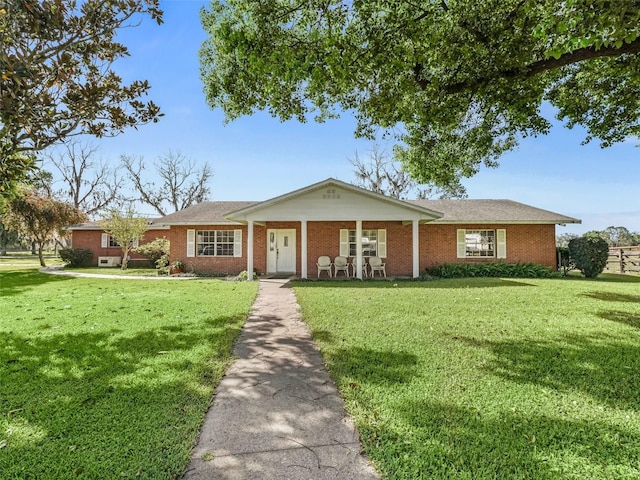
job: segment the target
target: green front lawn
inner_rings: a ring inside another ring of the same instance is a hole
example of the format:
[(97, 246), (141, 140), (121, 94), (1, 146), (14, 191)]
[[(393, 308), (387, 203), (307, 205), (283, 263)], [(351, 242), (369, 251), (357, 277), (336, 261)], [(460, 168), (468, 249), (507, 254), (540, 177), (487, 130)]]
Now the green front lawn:
[(190, 450), (196, 440), (213, 391), (230, 359), (232, 343), (240, 331), (257, 291), (257, 283), (206, 280), (176, 281), (91, 279), (55, 276), (38, 273), (35, 269), (2, 267), (0, 273), (0, 478), (5, 479), (145, 478), (166, 479), (179, 477), (187, 464)]
[(310, 324), (332, 375), (361, 434), (366, 452), (385, 479), (640, 479), (640, 278), (604, 274), (601, 279), (471, 279), (422, 282), (333, 282), (297, 282), (294, 287), (306, 321)]
[(74, 273), (82, 273), (95, 274), (119, 276), (134, 276), (159, 277), (157, 268), (145, 267), (140, 268), (136, 267), (129, 267), (125, 270), (123, 270), (119, 267), (65, 267), (65, 270)]
[[(29, 251), (21, 251), (19, 252), (10, 252), (5, 256), (0, 256), (0, 267), (12, 265), (29, 266), (39, 266), (40, 264), (38, 255), (34, 255)], [(43, 256), (47, 266), (63, 265), (63, 263), (60, 257), (55, 254), (52, 252), (44, 252)]]

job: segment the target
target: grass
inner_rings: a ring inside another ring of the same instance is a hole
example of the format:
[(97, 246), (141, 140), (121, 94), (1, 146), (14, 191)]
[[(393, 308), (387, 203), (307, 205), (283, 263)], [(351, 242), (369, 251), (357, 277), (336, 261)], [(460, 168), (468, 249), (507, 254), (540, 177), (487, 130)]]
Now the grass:
[(0, 271), (0, 436), (0, 475), (3, 479), (148, 478), (161, 479), (180, 478), (187, 464), (190, 450), (195, 442), (214, 389), (229, 362), (232, 343), (240, 331), (256, 292), (256, 284), (196, 279), (188, 282), (73, 278), (40, 274), (35, 269), (2, 267)]
[(361, 283), (299, 282), (293, 285), (305, 319), (310, 325), (330, 371), (361, 434), (365, 451), (385, 479), (640, 479), (640, 278), (606, 274), (599, 279), (465, 279), (424, 282), (365, 282)]
[[(20, 251), (18, 252), (10, 252), (5, 256), (0, 256), (0, 267), (12, 265), (25, 266), (40, 266), (38, 255), (32, 255), (30, 251)], [(47, 266), (60, 265), (63, 263), (59, 256), (56, 255), (52, 252), (46, 252), (43, 254)]]
[(158, 271), (156, 268), (146, 267), (141, 268), (129, 267), (125, 270), (123, 270), (119, 267), (88, 267), (76, 268), (66, 267), (65, 270), (76, 273), (104, 274), (118, 276), (143, 276), (158, 277)]

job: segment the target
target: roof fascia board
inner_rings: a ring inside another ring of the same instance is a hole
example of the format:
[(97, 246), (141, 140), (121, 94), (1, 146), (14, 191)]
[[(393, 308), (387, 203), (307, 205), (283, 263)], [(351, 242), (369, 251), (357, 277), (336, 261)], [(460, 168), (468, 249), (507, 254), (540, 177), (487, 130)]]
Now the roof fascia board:
[(234, 220), (220, 221), (222, 220), (213, 221), (209, 221), (203, 220), (201, 221), (192, 221), (172, 222), (168, 222), (164, 224), (166, 228), (170, 228), (172, 226), (181, 226), (214, 225), (241, 225), (246, 223)]
[(583, 222), (577, 219), (557, 220), (553, 221), (541, 220), (489, 220), (476, 220), (468, 219), (466, 220), (434, 220), (433, 223), (442, 224), (481, 224), (485, 225), (494, 224), (557, 224), (559, 225), (571, 223), (576, 224), (580, 224)]
[[(104, 228), (99, 226), (92, 226), (90, 227), (64, 227), (64, 230), (73, 231), (104, 231)], [(169, 230), (170, 226), (166, 224), (160, 224), (156, 225), (150, 225), (147, 230)]]

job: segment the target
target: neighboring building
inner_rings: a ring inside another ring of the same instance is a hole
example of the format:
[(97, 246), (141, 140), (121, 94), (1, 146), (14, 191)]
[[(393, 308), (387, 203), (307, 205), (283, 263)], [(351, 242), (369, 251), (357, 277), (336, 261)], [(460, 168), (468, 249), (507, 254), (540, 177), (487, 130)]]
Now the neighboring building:
[[(157, 236), (166, 236), (171, 242), (171, 261), (181, 260), (188, 269), (196, 272), (236, 274), (244, 270), (272, 274), (292, 274), (304, 278), (316, 278), (319, 256), (349, 256), (353, 275), (362, 278), (363, 266), (371, 256), (381, 257), (386, 265), (386, 274), (390, 276), (418, 277), (428, 267), (439, 264), (457, 262), (503, 261), (508, 263), (533, 262), (556, 269), (555, 225), (580, 222), (580, 220), (508, 200), (426, 200), (404, 201), (391, 198), (333, 179), (332, 178), (263, 202), (204, 202), (154, 221), (152, 226), (154, 233), (144, 237), (151, 240)], [(103, 238), (94, 235), (91, 247), (87, 238), (79, 245), (75, 238), (82, 230), (72, 229), (74, 245), (95, 250)]]

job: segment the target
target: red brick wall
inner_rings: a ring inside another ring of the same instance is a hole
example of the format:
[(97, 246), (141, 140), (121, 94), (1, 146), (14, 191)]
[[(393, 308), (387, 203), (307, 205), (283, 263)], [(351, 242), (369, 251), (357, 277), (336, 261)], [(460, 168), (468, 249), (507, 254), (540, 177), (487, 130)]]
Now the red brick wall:
[[(424, 224), (419, 226), (420, 246), (420, 270), (421, 274), (429, 266), (445, 263), (462, 262), (496, 262), (497, 258), (483, 258), (457, 259), (457, 229), (506, 229), (506, 262), (512, 263), (523, 262), (533, 262), (556, 269), (555, 225), (452, 225)], [(364, 222), (363, 230), (387, 228), (387, 247), (386, 270), (388, 275), (412, 276), (412, 224), (404, 225), (400, 222)], [(317, 258), (322, 255), (327, 255), (333, 258), (339, 254), (339, 229), (355, 229), (355, 221), (351, 222), (309, 222), (307, 226), (309, 243), (308, 250), (308, 277), (317, 277)]]
[[(425, 224), (420, 226), (420, 267), (421, 273), (427, 267), (443, 263), (482, 262), (504, 261), (510, 263), (531, 262), (547, 266), (556, 269), (556, 261), (555, 225), (476, 225), (472, 224), (462, 225)], [(506, 229), (506, 259), (500, 260), (493, 258), (457, 258), (457, 232), (458, 228), (471, 229)]]
[[(393, 275), (412, 276), (412, 224), (404, 225), (400, 222), (371, 222), (363, 221), (362, 230), (387, 229), (387, 257), (385, 261), (387, 275)], [(308, 222), (307, 229), (309, 243), (308, 250), (308, 277), (317, 277), (317, 260), (319, 256), (329, 255), (332, 259), (340, 254), (340, 229), (356, 230), (356, 221), (346, 221), (344, 222)]]
[[(193, 271), (197, 273), (230, 274), (236, 274), (247, 269), (247, 227), (238, 225), (199, 225), (197, 226), (175, 226), (171, 227), (169, 236), (170, 242), (170, 263), (178, 260), (183, 262), (187, 271)], [(187, 257), (187, 229), (204, 230), (242, 230), (242, 236), (243, 244), (241, 257), (217, 257), (213, 256), (193, 257)]]
[[(495, 262), (496, 258), (457, 258), (456, 230), (460, 228), (473, 229), (506, 229), (506, 245), (507, 257), (504, 261), (511, 263), (522, 262), (532, 262), (556, 268), (555, 239), (555, 225), (453, 225), (425, 224), (419, 226), (420, 242), (420, 273), (424, 272), (425, 268), (436, 264), (458, 262)], [(188, 270), (199, 272), (235, 274), (247, 269), (247, 226), (207, 225), (194, 227), (181, 226), (172, 227), (167, 237), (171, 240), (171, 261), (180, 260), (184, 262)], [(219, 230), (240, 229), (243, 233), (243, 248), (242, 257), (186, 257), (186, 233), (189, 228), (201, 230)], [(387, 229), (387, 246), (386, 271), (389, 276), (412, 276), (412, 225), (399, 222), (363, 222), (362, 229)], [(340, 229), (356, 229), (355, 221), (333, 222), (311, 222), (307, 224), (308, 243), (307, 254), (307, 271), (309, 279), (317, 276), (317, 258), (326, 254), (332, 258), (340, 254)], [(301, 233), (300, 222), (267, 222), (266, 226), (254, 225), (254, 268), (264, 274), (267, 269), (267, 229), (296, 229), (296, 274), (301, 275)]]
[(340, 254), (340, 229), (355, 229), (355, 221), (346, 221), (342, 222), (307, 222), (307, 229), (308, 244), (307, 251), (307, 268), (308, 278), (317, 278), (317, 263), (318, 257), (325, 255), (329, 256), (332, 260)]
[[(98, 230), (75, 230), (71, 232), (71, 244), (73, 248), (83, 248), (91, 250), (93, 254), (90, 264), (97, 265), (98, 261), (98, 257), (105, 256), (111, 256), (122, 257), (123, 253), (121, 247), (101, 247), (102, 231)], [(146, 230), (144, 237), (140, 244), (148, 243), (158, 238), (169, 237), (169, 230)], [(145, 257), (132, 251), (129, 256), (134, 260), (146, 260)]]

